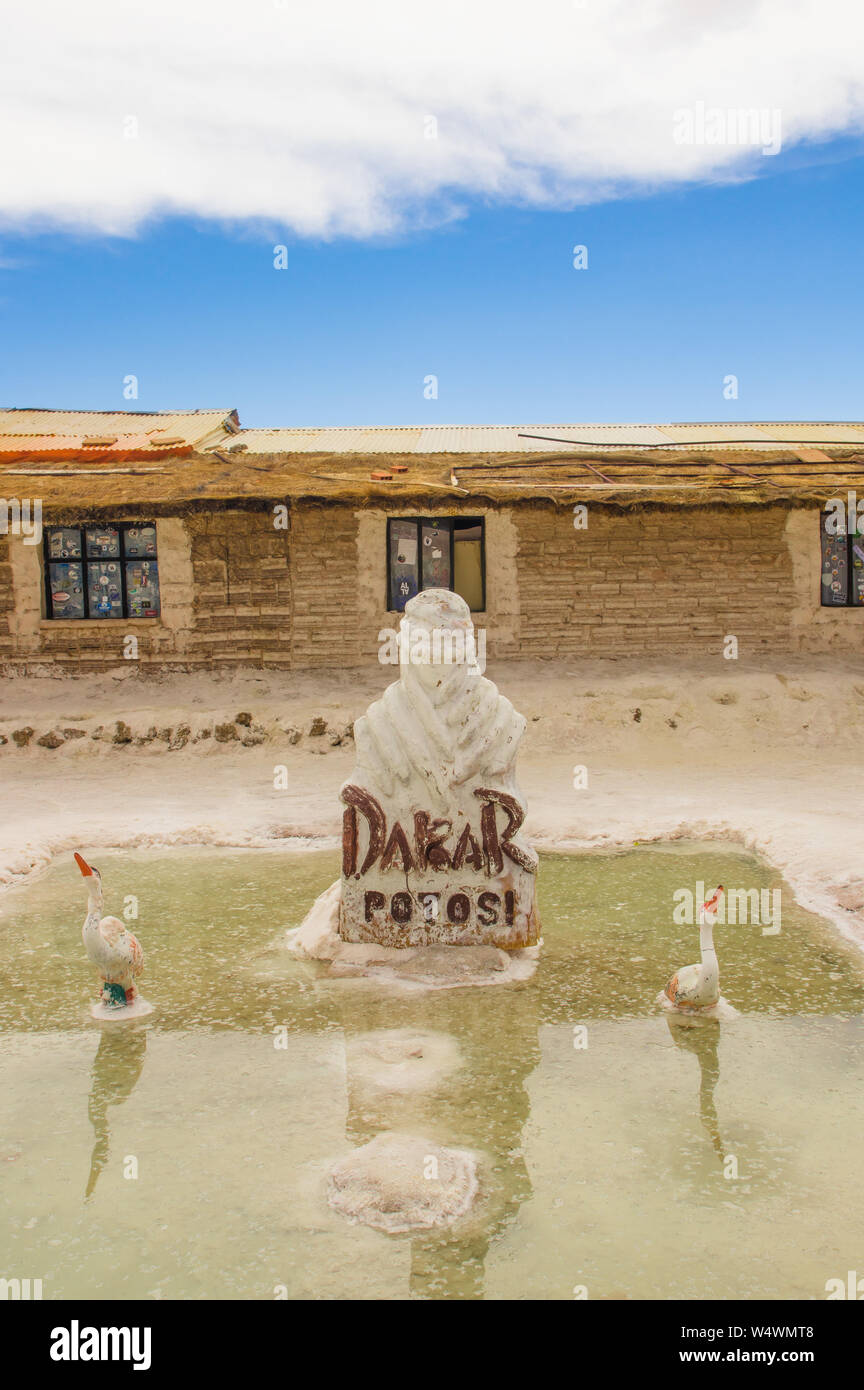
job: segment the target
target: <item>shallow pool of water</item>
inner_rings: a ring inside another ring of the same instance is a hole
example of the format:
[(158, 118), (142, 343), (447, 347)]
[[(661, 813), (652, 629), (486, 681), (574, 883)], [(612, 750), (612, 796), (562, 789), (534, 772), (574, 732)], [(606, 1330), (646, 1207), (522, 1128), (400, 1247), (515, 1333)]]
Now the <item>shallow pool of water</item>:
[[(657, 1007), (656, 996), (672, 969), (698, 959), (698, 930), (671, 920), (674, 891), (697, 884), (781, 888), (773, 872), (735, 851), (645, 848), (619, 855), (543, 856), (539, 886), (545, 942), (537, 974), (524, 985), (411, 993), (369, 981), (331, 978), (324, 965), (291, 960), (279, 943), (339, 869), (333, 852), (186, 850), (93, 854), (105, 881), (106, 911), (121, 915), (128, 895), (138, 898), (136, 930), (148, 956), (141, 993), (155, 1005), (153, 1016), (125, 1025), (99, 1025), (87, 1017), (98, 988), (79, 938), (87, 894), (71, 856), (0, 900), (0, 1277), (42, 1279), (44, 1298), (572, 1298), (579, 1287), (591, 1298), (825, 1298), (825, 1282), (863, 1266), (863, 957), (782, 890), (782, 932), (765, 936), (760, 925), (716, 928), (722, 991), (739, 1016), (682, 1028)], [(401, 1130), (478, 1153), (482, 1188), (473, 1213), (453, 1229), (400, 1237), (349, 1224), (326, 1205), (326, 1175), (332, 1163), (384, 1130)], [(413, 1070), (386, 1066), (387, 1047), (418, 1037), (422, 1060)]]

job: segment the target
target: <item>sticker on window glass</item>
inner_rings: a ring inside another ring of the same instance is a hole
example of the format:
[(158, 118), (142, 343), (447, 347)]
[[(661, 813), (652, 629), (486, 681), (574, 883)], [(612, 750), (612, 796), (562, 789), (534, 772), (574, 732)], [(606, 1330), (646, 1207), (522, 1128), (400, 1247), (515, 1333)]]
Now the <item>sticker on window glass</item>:
[(153, 557), (156, 553), (156, 529), (154, 525), (128, 527), (125, 534), (125, 553), (127, 558), (136, 558)]
[(50, 563), (49, 568), (49, 579), (51, 599), (51, 610), (53, 618), (80, 619), (85, 616), (81, 565), (62, 563)]
[(86, 546), (88, 558), (110, 557), (119, 558), (119, 530), (114, 527), (87, 527), (86, 532)]
[(76, 528), (52, 528), (48, 534), (48, 548), (49, 558), (62, 560), (81, 557), (81, 538), (80, 531)]
[[(848, 591), (848, 572), (847, 537), (845, 533), (834, 534), (826, 529), (823, 517), (823, 524), (821, 530), (821, 601), (823, 606), (842, 606), (847, 603)], [(853, 547), (853, 574), (861, 572), (854, 569), (855, 556)]]
[(451, 588), (450, 548), (450, 527), (425, 524), (422, 527), (423, 537), (423, 588)]
[(412, 566), (416, 565), (417, 555), (417, 543), (416, 536), (404, 537), (400, 539), (397, 548), (397, 563), (401, 565)]
[(88, 567), (88, 593), (89, 613), (92, 618), (122, 618), (122, 600), (118, 567), (107, 563), (91, 563)]
[(417, 527), (414, 522), (395, 520), (390, 525), (389, 605), (393, 610), (402, 611), (407, 601), (418, 592), (418, 560)]
[(126, 564), (126, 579), (128, 615), (133, 618), (157, 617), (159, 613), (159, 598), (158, 565), (152, 561), (133, 561)]

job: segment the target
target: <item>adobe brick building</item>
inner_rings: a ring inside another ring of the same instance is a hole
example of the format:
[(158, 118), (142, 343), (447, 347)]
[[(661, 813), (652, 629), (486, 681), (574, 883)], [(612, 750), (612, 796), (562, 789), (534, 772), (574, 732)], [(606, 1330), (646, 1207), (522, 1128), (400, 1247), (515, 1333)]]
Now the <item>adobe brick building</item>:
[[(116, 666), (131, 635), (143, 670), (350, 667), (377, 660), (380, 630), (396, 626), (403, 603), (420, 587), (453, 586), (468, 599), (492, 660), (717, 655), (729, 633), (737, 637), (741, 654), (864, 652), (864, 543), (851, 534), (827, 536), (821, 516), (830, 499), (864, 495), (864, 424), (457, 427), (404, 429), (242, 430), (233, 410), (160, 415), (7, 410), (0, 416), (0, 661), (7, 670), (86, 672)], [(43, 535), (25, 534), (39, 504)]]

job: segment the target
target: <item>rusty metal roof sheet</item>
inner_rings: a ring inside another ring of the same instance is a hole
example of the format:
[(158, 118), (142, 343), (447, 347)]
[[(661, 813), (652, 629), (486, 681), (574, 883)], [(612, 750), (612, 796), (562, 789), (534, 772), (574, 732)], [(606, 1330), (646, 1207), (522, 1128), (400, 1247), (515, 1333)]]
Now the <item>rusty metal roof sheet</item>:
[(89, 442), (80, 436), (50, 435), (0, 435), (0, 462), (7, 464), (18, 462), (123, 460), (187, 456), (194, 451), (194, 446), (183, 441), (171, 443), (161, 441), (158, 435), (120, 435), (108, 442)]

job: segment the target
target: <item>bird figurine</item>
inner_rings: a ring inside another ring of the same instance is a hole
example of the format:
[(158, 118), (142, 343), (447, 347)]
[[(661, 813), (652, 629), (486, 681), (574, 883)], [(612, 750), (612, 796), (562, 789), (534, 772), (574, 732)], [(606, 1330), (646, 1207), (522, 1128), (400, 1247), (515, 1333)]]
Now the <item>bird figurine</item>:
[(82, 930), (82, 938), (87, 956), (97, 968), (102, 980), (101, 1009), (97, 1008), (97, 1016), (106, 1016), (103, 1012), (124, 1008), (144, 1001), (139, 999), (135, 980), (143, 971), (144, 954), (140, 943), (116, 916), (101, 916), (103, 897), (101, 875), (98, 869), (88, 864), (80, 854), (75, 852), (74, 857), (88, 885), (88, 910)]
[(713, 941), (713, 928), (717, 919), (720, 899), (724, 891), (723, 885), (719, 885), (711, 897), (702, 904), (699, 913), (701, 963), (689, 965), (682, 968), (670, 978), (661, 996), (678, 1009), (699, 1010), (715, 1006), (719, 1001), (719, 968)]

